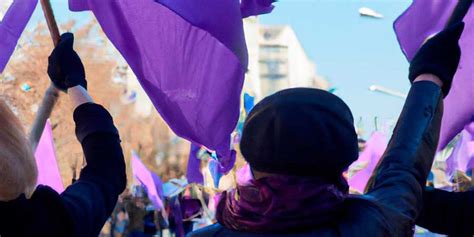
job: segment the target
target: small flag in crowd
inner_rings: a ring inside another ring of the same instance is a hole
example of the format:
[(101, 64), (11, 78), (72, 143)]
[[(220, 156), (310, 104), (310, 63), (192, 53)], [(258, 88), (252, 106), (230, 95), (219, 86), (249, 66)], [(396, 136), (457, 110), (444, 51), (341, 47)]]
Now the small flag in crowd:
[(0, 7), (0, 73), (2, 73), (6, 66), (17, 45), (19, 39), (34, 11), (37, 4), (37, 0), (14, 0), (12, 3), (11, 0), (1, 0)]
[(250, 96), (248, 93), (244, 93), (244, 108), (247, 116), (250, 113), (253, 108), (255, 104), (255, 97)]
[(189, 183), (205, 184), (204, 183), (204, 179), (203, 175), (201, 171), (201, 161), (199, 157), (199, 152), (201, 148), (200, 146), (193, 144), (191, 144), (189, 160), (188, 161), (187, 172), (186, 177)]
[(472, 122), (462, 131), (461, 136), (451, 154), (446, 161), (447, 169), (446, 167), (446, 172), (449, 177), (452, 177), (456, 171), (461, 171), (465, 173), (469, 170), (474, 169), (474, 122)]
[(57, 162), (52, 131), (52, 129), (49, 119), (45, 125), (42, 135), (36, 149), (35, 153), (35, 157), (37, 165), (38, 171), (38, 184), (45, 185), (50, 187), (59, 193), (62, 193), (64, 190), (64, 185), (63, 185)]
[(387, 145), (387, 138), (383, 133), (379, 132), (374, 132), (370, 138), (367, 142), (365, 148), (360, 155), (358, 159), (351, 167), (356, 166), (361, 163), (365, 163), (366, 165), (365, 167), (357, 172), (351, 177), (349, 179), (349, 186), (353, 189), (363, 194), (370, 178), (377, 165), (386, 149)]
[(242, 17), (271, 11), (272, 5), (263, 0), (247, 1), (231, 0), (140, 0), (126, 1), (104, 0), (69, 0), (70, 9), (74, 11), (89, 10), (93, 12), (108, 37), (121, 53), (136, 74), (139, 81), (160, 114), (178, 136), (217, 152), (220, 164), (219, 171), (226, 173), (233, 168), (231, 153), (231, 134), (235, 128), (240, 114), (240, 99), (244, 78), (248, 63), (248, 57), (244, 34)]
[[(466, 24), (464, 31), (459, 43), (462, 49), (462, 55), (459, 67), (454, 79), (450, 93), (444, 101), (445, 106), (440, 139), (439, 149), (443, 149), (454, 137), (462, 131), (465, 125), (469, 124), (474, 116), (474, 102), (472, 104), (474, 92), (474, 66), (474, 39), (474, 7), (470, 2), (454, 0), (444, 0), (440, 1), (426, 0), (414, 0), (411, 6), (395, 21), (394, 26), (401, 47), (408, 60), (410, 61), (427, 38), (443, 30), (450, 22), (455, 23), (463, 19)], [(470, 8), (464, 18), (462, 13), (463, 4), (471, 4)]]
[(140, 184), (144, 186), (151, 201), (157, 210), (163, 209), (162, 195), (163, 197), (163, 185), (161, 179), (155, 174), (146, 168), (136, 153), (132, 151), (131, 165), (132, 163), (132, 171), (134, 176), (140, 183)]

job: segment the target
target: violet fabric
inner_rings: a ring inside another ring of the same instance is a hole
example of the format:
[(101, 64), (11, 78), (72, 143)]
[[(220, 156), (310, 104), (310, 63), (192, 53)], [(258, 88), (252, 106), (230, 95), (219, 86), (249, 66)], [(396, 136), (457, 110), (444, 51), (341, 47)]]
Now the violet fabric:
[(131, 160), (132, 170), (133, 175), (146, 189), (149, 198), (157, 210), (163, 209), (163, 203), (160, 194), (159, 189), (162, 195), (162, 183), (158, 176), (147, 169), (140, 159), (138, 158), (137, 154), (133, 152)]
[(358, 159), (353, 165), (363, 163), (367, 163), (367, 166), (363, 169), (359, 171), (349, 178), (349, 185), (352, 189), (356, 190), (361, 193), (364, 193), (367, 184), (382, 156), (387, 147), (387, 140), (386, 136), (382, 133), (377, 131), (373, 133), (369, 140), (367, 141), (366, 146), (364, 150), (360, 155)]
[(204, 184), (204, 179), (203, 175), (201, 171), (201, 161), (199, 157), (198, 158), (198, 154), (201, 148), (200, 146), (193, 144), (191, 144), (190, 153), (188, 162), (187, 171), (186, 177), (188, 181), (188, 183), (191, 183)]
[[(450, 93), (444, 101), (445, 105), (444, 115), (442, 123), (439, 149), (443, 149), (455, 136), (463, 130), (464, 126), (470, 122), (474, 115), (474, 105), (473, 101), (474, 81), (474, 43), (474, 7), (471, 7), (464, 20), (466, 24), (463, 35), (460, 40), (460, 45), (462, 49), (462, 55), (459, 67), (454, 79)], [(417, 51), (428, 37), (441, 31), (446, 25), (452, 14), (459, 0), (444, 0), (440, 1), (426, 0), (414, 0), (411, 6), (395, 21), (394, 26), (401, 47), (406, 56), (409, 61), (413, 58)]]
[(0, 73), (2, 73), (9, 60), (15, 49), (19, 39), (26, 26), (34, 11), (38, 1), (36, 0), (14, 0), (4, 17), (0, 22)]
[(343, 203), (347, 195), (347, 189), (341, 190), (334, 185), (328, 182), (318, 178), (307, 178), (284, 176), (274, 176), (251, 181), (249, 185), (238, 185), (237, 188), (223, 194), (222, 198), (217, 208), (216, 217), (219, 223), (230, 229), (244, 232), (263, 233), (290, 233), (293, 231), (300, 231), (309, 230), (338, 216), (343, 206)]
[(236, 174), (237, 184), (240, 185), (249, 185), (253, 179), (253, 175), (250, 166), (247, 164), (241, 168), (237, 170)]
[(175, 227), (174, 232), (176, 236), (177, 237), (185, 237), (185, 233), (183, 223), (183, 217), (181, 208), (180, 203), (179, 196), (176, 196), (171, 198), (170, 203), (171, 214), (173, 217), (175, 223)]
[(272, 5), (274, 1), (275, 0), (242, 0), (241, 3), (241, 12), (243, 17), (248, 17), (248, 16), (264, 14), (269, 13), (273, 10), (274, 6)]
[(59, 193), (61, 193), (64, 191), (64, 187), (59, 170), (57, 162), (51, 125), (49, 119), (46, 123), (41, 137), (35, 152), (35, 157), (38, 170), (38, 177), (37, 184), (45, 185), (50, 187)]
[(235, 128), (239, 117), (241, 92), (248, 61), (248, 57), (244, 34), (240, 2), (236, 0), (129, 0), (122, 1), (110, 0), (69, 0), (70, 9), (74, 11), (89, 10), (93, 12), (108, 37), (125, 58), (158, 111), (175, 133), (183, 138), (217, 152), (220, 162), (226, 164), (220, 166), (220, 172), (226, 173), (233, 168), (230, 146), (232, 132)]
[(452, 153), (446, 161), (447, 166), (446, 171), (447, 175), (451, 177), (455, 174), (456, 170), (461, 171), (465, 173), (469, 170), (474, 168), (474, 122), (468, 124), (462, 132), (460, 139), (456, 145)]

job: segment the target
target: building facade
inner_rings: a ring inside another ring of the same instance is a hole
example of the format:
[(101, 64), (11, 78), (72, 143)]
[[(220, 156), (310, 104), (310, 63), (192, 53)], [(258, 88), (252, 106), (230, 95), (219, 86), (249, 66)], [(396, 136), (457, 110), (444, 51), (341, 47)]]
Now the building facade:
[(259, 100), (266, 96), (287, 88), (302, 87), (311, 87), (323, 89), (328, 89), (329, 85), (322, 77), (317, 75), (316, 70), (316, 65), (308, 57), (306, 53), (292, 28), (286, 25), (280, 26), (274, 26), (260, 25), (257, 17), (245, 19), (245, 30), (249, 55), (249, 67), (244, 88), (244, 91), (254, 96)]

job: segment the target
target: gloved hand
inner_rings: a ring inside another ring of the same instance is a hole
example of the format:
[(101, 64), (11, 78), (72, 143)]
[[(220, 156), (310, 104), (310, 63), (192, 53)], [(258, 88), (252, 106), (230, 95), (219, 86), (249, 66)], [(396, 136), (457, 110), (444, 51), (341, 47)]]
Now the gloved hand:
[(67, 92), (67, 89), (79, 85), (87, 89), (87, 82), (85, 78), (85, 70), (80, 58), (73, 48), (74, 41), (74, 37), (72, 33), (66, 33), (61, 36), (60, 41), (49, 57), (48, 74), (51, 80), (58, 89), (64, 92)]
[(443, 83), (442, 89), (444, 96), (447, 96), (451, 87), (452, 82), (460, 61), (461, 50), (458, 42), (462, 34), (464, 27), (464, 22), (460, 22), (446, 29), (427, 41), (419, 50), (411, 62), (409, 73), (409, 78), (412, 83), (420, 74), (435, 74)]

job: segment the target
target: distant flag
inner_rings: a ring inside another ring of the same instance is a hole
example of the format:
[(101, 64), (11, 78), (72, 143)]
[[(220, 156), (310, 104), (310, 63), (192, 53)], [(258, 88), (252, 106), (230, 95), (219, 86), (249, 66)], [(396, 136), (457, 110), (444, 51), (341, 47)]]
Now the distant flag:
[(0, 73), (2, 73), (6, 66), (17, 45), (19, 39), (34, 11), (37, 4), (37, 0), (1, 0), (0, 7)]
[(201, 148), (199, 145), (191, 144), (190, 153), (187, 168), (187, 172), (186, 176), (189, 183), (193, 183), (202, 184), (204, 183), (204, 179), (203, 175), (201, 171), (201, 161), (198, 154)]
[(451, 22), (456, 22), (460, 20), (464, 14), (459, 14), (464, 5), (471, 4), (466, 16), (463, 19), (466, 24), (463, 35), (460, 40), (460, 45), (462, 49), (462, 55), (459, 67), (454, 79), (450, 93), (444, 101), (445, 108), (442, 123), (440, 142), (439, 149), (444, 149), (452, 139), (463, 130), (464, 126), (471, 122), (474, 116), (474, 96), (474, 67), (471, 67), (474, 63), (474, 30), (474, 8), (470, 1), (446, 0), (441, 1), (425, 0), (414, 0), (411, 6), (395, 21), (394, 26), (399, 42), (404, 53), (408, 60), (411, 61), (418, 50), (427, 38), (441, 31)]
[(361, 193), (364, 192), (368, 182), (373, 173), (387, 146), (387, 141), (386, 137), (383, 133), (379, 132), (374, 132), (370, 138), (366, 143), (365, 148), (360, 155), (357, 161), (352, 164), (351, 167), (357, 166), (359, 164), (364, 163), (365, 167), (357, 172), (351, 177), (349, 179), (349, 186), (353, 189)]
[(157, 210), (163, 209), (163, 203), (161, 198), (163, 197), (163, 185), (161, 179), (155, 174), (146, 168), (145, 166), (135, 152), (132, 152), (132, 156), (131, 160), (133, 176), (140, 182), (140, 184), (144, 186), (147, 192), (149, 198)]
[(461, 171), (465, 173), (470, 170), (474, 168), (474, 122), (472, 122), (462, 131), (461, 136), (451, 154), (446, 161), (447, 169), (446, 167), (446, 172), (449, 177), (452, 177), (456, 171)]
[(244, 93), (244, 108), (247, 115), (250, 113), (253, 108), (255, 104), (255, 97), (250, 96), (248, 93)]
[(375, 18), (383, 18), (383, 15), (370, 8), (366, 7), (363, 7), (359, 9), (359, 13), (361, 16)]
[(236, 174), (237, 184), (240, 185), (248, 185), (254, 178), (249, 164), (245, 164), (244, 166), (237, 170)]
[(241, 90), (248, 64), (248, 55), (244, 35), (242, 17), (271, 11), (271, 4), (264, 0), (248, 1), (228, 0), (130, 0), (126, 1), (106, 0), (69, 0), (70, 9), (74, 11), (92, 11), (108, 37), (124, 57), (135, 73), (142, 86), (161, 115), (176, 134), (196, 144), (202, 145), (217, 152), (220, 163), (226, 163), (219, 170), (226, 173), (232, 169), (231, 158), (231, 135), (239, 119)]
[(42, 135), (36, 149), (35, 154), (36, 162), (38, 169), (38, 179), (37, 183), (43, 185), (49, 186), (59, 193), (61, 193), (64, 191), (64, 187), (59, 170), (57, 162), (51, 125), (49, 119), (45, 125)]

